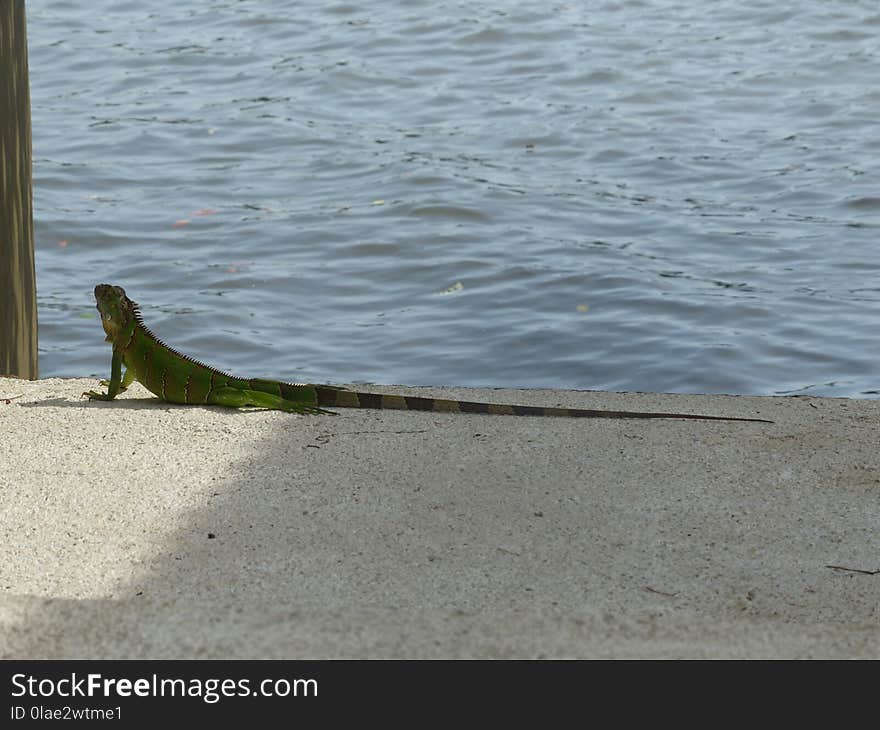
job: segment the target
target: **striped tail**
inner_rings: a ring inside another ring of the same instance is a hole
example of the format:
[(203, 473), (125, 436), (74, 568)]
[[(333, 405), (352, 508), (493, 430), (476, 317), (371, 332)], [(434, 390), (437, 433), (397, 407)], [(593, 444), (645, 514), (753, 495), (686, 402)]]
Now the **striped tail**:
[(505, 415), (549, 417), (610, 418), (648, 419), (653, 418), (759, 422), (773, 423), (767, 419), (656, 412), (641, 412), (606, 410), (595, 410), (484, 403), (413, 396), (367, 393), (346, 390), (323, 386), (315, 386), (319, 407), (329, 407), (408, 410), (419, 411)]

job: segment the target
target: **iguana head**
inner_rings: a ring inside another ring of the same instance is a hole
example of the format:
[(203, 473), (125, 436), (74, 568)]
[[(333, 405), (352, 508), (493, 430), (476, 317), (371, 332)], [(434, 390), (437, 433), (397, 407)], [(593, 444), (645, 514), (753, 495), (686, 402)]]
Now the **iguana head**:
[(119, 333), (125, 331), (136, 318), (137, 305), (128, 298), (121, 287), (104, 284), (100, 284), (95, 287), (94, 292), (104, 331), (107, 335), (106, 341), (113, 342)]

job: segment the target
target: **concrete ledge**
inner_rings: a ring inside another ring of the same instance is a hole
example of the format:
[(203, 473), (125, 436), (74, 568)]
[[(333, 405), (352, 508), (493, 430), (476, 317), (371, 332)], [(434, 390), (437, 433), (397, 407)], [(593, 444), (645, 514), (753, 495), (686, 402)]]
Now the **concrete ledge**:
[(336, 417), (302, 417), (283, 413), (168, 406), (138, 386), (114, 403), (89, 402), (78, 396), (96, 380), (0, 381), (0, 658), (629, 657), (880, 657), (880, 573), (880, 515), (880, 401), (578, 392), (387, 388), (383, 390), (538, 405), (691, 412), (771, 418), (775, 424), (700, 421), (537, 418), (347, 410)]

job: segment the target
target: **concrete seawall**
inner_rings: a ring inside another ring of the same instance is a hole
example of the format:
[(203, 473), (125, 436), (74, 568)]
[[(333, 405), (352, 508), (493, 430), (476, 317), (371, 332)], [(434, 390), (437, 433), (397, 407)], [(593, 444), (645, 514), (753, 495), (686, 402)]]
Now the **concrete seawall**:
[(162, 404), (138, 385), (112, 404), (79, 398), (96, 380), (51, 379), (32, 382), (0, 378), (0, 658), (643, 657), (880, 657), (880, 572), (880, 505), (880, 401), (542, 391), (376, 388), (391, 392), (535, 405), (679, 412), (769, 418), (774, 424), (707, 421), (575, 419), (343, 410), (335, 418)]

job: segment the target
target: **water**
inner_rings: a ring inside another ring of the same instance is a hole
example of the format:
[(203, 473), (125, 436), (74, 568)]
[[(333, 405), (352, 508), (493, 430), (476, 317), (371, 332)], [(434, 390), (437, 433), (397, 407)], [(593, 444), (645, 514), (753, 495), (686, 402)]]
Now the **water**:
[(91, 291), (99, 281), (123, 285), (157, 333), (183, 351), (237, 373), (293, 380), (692, 392), (874, 396), (880, 385), (876, 324), (880, 317), (879, 12), (876, 2), (550, 2), (515, 1), (354, 3), (194, 0), (168, 4), (74, 0), (30, 0), (28, 10), (33, 119), (41, 376), (108, 376), (110, 352), (98, 322)]

